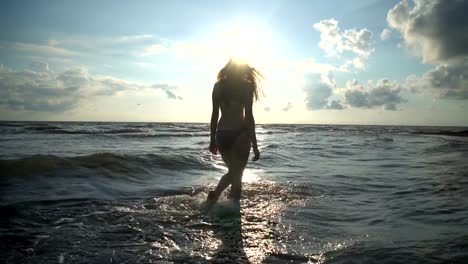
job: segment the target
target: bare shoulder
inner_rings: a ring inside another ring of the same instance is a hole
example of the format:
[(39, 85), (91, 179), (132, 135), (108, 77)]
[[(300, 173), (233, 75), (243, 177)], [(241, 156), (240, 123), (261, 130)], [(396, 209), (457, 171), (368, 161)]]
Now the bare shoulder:
[(219, 81), (215, 83), (213, 89), (213, 93), (218, 94), (220, 89), (221, 89), (222, 84), (221, 83), (220, 81)]

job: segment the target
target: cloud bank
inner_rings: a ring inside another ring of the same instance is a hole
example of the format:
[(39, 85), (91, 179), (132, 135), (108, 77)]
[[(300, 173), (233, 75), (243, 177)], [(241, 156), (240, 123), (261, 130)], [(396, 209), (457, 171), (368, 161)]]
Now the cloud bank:
[(371, 109), (380, 107), (386, 110), (397, 110), (399, 104), (406, 102), (401, 95), (403, 88), (397, 81), (393, 81), (386, 79), (382, 79), (376, 82), (369, 82), (365, 84), (361, 84), (356, 80), (347, 81), (344, 88), (340, 88), (335, 85), (330, 74), (326, 77), (317, 75), (309, 75), (306, 79), (306, 85), (303, 87), (306, 94), (305, 102), (307, 110), (313, 110), (328, 109), (341, 110), (351, 108)]
[(138, 84), (119, 79), (106, 76), (99, 76), (90, 74), (86, 69), (82, 68), (69, 69), (60, 73), (56, 73), (50, 70), (46, 63), (35, 62), (28, 68), (21, 71), (14, 71), (3, 66), (0, 67), (0, 105), (11, 110), (17, 110), (43, 112), (64, 112), (75, 108), (79, 103), (83, 99), (95, 96), (112, 96), (124, 91), (133, 91), (153, 89), (164, 91), (169, 99), (183, 99), (174, 93), (176, 87), (168, 84), (156, 84), (148, 86)]
[(378, 81), (375, 85), (371, 83), (364, 85), (355, 80), (349, 81), (346, 84), (346, 90), (344, 94), (346, 104), (352, 107), (359, 108), (369, 108), (382, 107), (386, 110), (397, 110), (397, 105), (406, 101), (401, 97), (402, 86), (397, 82), (384, 79)]
[(406, 84), (414, 93), (428, 93), (437, 98), (446, 99), (451, 99), (468, 100), (468, 61), (464, 63), (456, 64), (443, 64), (439, 65), (420, 76), (412, 75), (407, 78)]

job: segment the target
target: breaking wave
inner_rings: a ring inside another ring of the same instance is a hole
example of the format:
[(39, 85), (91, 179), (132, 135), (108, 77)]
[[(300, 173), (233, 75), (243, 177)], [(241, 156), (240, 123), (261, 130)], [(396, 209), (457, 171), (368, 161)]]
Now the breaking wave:
[(35, 155), (23, 158), (10, 160), (0, 160), (0, 175), (6, 176), (29, 175), (40, 173), (48, 173), (56, 171), (70, 170), (78, 168), (99, 169), (104, 169), (113, 172), (129, 173), (130, 172), (141, 172), (153, 168), (172, 170), (181, 170), (193, 168), (202, 169), (207, 167), (207, 164), (196, 158), (189, 155), (181, 155), (173, 154), (169, 155), (159, 154), (149, 154), (137, 156), (124, 155), (120, 155), (109, 153), (97, 153), (92, 155), (69, 157), (61, 157), (53, 155)]

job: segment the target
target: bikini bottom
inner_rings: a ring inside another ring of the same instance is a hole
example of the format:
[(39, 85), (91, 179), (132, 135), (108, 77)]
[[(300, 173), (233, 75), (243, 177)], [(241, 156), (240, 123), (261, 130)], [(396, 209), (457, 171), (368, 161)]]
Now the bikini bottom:
[(237, 139), (246, 129), (244, 126), (243, 128), (237, 129), (218, 129), (216, 133), (216, 141), (218, 145), (219, 146), (223, 149), (225, 150), (229, 150), (236, 141)]

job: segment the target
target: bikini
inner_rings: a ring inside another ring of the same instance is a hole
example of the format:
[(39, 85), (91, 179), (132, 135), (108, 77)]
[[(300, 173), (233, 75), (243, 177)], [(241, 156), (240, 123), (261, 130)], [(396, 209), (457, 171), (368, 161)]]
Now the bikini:
[(245, 131), (247, 131), (246, 127), (243, 127), (239, 129), (217, 129), (216, 134), (216, 141), (217, 143), (222, 149), (229, 150), (236, 141), (239, 136)]

